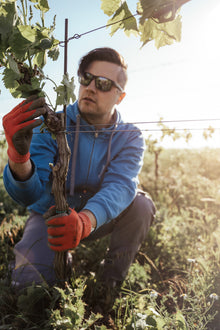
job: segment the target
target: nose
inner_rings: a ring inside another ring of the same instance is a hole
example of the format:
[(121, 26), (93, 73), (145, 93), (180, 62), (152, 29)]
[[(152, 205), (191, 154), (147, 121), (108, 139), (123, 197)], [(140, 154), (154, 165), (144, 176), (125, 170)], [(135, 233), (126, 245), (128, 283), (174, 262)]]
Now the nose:
[(86, 89), (89, 90), (87, 89), (94, 91), (96, 91), (95, 80), (93, 79), (87, 87)]

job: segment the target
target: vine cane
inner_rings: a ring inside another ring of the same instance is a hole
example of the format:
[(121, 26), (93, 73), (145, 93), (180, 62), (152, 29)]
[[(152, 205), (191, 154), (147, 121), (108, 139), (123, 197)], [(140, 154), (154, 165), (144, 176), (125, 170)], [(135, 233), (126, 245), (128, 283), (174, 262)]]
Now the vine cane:
[[(54, 194), (55, 200), (55, 204), (57, 212), (63, 211), (66, 212), (68, 211), (68, 205), (66, 201), (66, 180), (69, 163), (70, 157), (70, 151), (66, 137), (66, 101), (65, 99), (64, 110), (64, 114), (61, 118), (62, 125), (63, 129), (56, 136), (58, 146), (59, 156), (58, 164), (53, 168), (53, 183), (52, 190)], [(64, 281), (68, 280), (67, 258), (68, 252), (64, 251), (65, 252), (56, 252), (54, 260), (54, 267), (57, 278), (63, 282)], [(68, 35), (68, 19), (65, 19), (65, 32), (64, 55), (64, 74), (67, 74), (67, 57)]]
[[(54, 167), (53, 164), (49, 164), (52, 170), (53, 177), (52, 190), (53, 196), (54, 194), (56, 213), (67, 213), (69, 208), (68, 204), (66, 200), (66, 181), (70, 158), (71, 153), (68, 144), (66, 136), (66, 101), (64, 107), (64, 112), (57, 114), (49, 109), (46, 116), (45, 121), (49, 130), (55, 134), (58, 148), (58, 158), (57, 162)], [(62, 251), (60, 252), (55, 252), (54, 263), (54, 267), (56, 276), (60, 283), (64, 283), (69, 280), (70, 272), (68, 265), (67, 266), (68, 251)], [(65, 23), (65, 45), (64, 68), (64, 74), (68, 73), (67, 72), (67, 54), (68, 32), (68, 21), (66, 18)], [(45, 213), (45, 219), (47, 216)]]

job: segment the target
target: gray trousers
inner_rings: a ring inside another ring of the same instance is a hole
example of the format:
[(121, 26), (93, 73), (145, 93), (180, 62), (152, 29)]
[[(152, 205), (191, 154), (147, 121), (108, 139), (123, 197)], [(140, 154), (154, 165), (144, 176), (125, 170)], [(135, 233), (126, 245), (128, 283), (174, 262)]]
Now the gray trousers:
[[(146, 237), (147, 233), (155, 215), (155, 208), (151, 199), (144, 193), (139, 191), (130, 206), (125, 210), (115, 219), (99, 228), (87, 238), (82, 241), (84, 242), (94, 240), (105, 236), (111, 234), (109, 250), (105, 259), (103, 276), (106, 281), (111, 280), (123, 281), (134, 258), (142, 243)], [(12, 282), (15, 286), (22, 287), (29, 285), (33, 282), (37, 284), (45, 282), (50, 285), (56, 284), (56, 279), (53, 265), (54, 255), (54, 251), (49, 248), (47, 244), (47, 227), (43, 218), (39, 213), (32, 212), (29, 217), (26, 223), (21, 241), (16, 244), (14, 249), (15, 259), (15, 266), (12, 272)]]

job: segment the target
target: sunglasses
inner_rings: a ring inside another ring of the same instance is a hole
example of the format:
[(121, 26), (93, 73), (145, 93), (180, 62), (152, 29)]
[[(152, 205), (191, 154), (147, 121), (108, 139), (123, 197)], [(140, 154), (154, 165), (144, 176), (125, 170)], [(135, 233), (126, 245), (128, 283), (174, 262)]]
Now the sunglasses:
[(92, 81), (93, 80), (95, 80), (95, 85), (97, 89), (103, 92), (107, 92), (111, 90), (112, 86), (114, 86), (120, 90), (122, 93), (123, 91), (122, 87), (115, 82), (108, 78), (103, 77), (94, 75), (90, 73), (86, 72), (78, 78), (80, 84), (84, 86), (88, 86)]

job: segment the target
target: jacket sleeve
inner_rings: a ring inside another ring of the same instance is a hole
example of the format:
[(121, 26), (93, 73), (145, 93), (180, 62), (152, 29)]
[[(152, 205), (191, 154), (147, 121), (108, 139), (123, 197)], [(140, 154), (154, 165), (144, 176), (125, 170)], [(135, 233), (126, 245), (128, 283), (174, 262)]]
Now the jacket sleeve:
[[(129, 136), (124, 136), (124, 142), (123, 146), (110, 162), (100, 190), (88, 201), (84, 209), (89, 209), (95, 216), (97, 220), (97, 228), (115, 218), (131, 204), (136, 194), (138, 182), (138, 175), (143, 164), (143, 158), (145, 146), (143, 137), (140, 131), (136, 130), (135, 132), (128, 132)], [(117, 144), (117, 139), (112, 142)], [(120, 132), (118, 138), (122, 138)]]
[(49, 180), (50, 175), (51, 171), (49, 164), (54, 162), (54, 156), (56, 153), (56, 143), (51, 137), (49, 133), (41, 133), (38, 127), (33, 132), (33, 136), (31, 146), (30, 148), (31, 160), (33, 164), (33, 168), (34, 170), (32, 176), (28, 180), (24, 181), (17, 181), (14, 177), (12, 173), (8, 164), (6, 166), (4, 170), (3, 177), (5, 187), (9, 195), (19, 204), (25, 207), (32, 204), (38, 200), (42, 195), (45, 189), (46, 184)]

